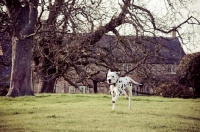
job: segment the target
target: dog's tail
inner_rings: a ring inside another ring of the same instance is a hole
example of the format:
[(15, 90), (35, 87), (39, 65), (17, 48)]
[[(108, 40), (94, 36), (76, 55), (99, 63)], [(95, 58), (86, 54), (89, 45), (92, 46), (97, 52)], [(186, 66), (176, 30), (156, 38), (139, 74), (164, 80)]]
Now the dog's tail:
[(131, 78), (129, 77), (131, 81), (135, 84), (139, 85), (143, 85), (135, 81)]

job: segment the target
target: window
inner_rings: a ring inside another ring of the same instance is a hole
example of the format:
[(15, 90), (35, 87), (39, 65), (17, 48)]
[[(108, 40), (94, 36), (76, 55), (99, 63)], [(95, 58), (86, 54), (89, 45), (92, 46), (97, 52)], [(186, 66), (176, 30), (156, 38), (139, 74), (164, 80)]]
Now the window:
[(169, 64), (167, 67), (167, 72), (171, 73), (172, 74), (176, 74), (176, 64)]
[(133, 64), (129, 63), (125, 63), (124, 65), (123, 63), (123, 69), (127, 72), (133, 68)]

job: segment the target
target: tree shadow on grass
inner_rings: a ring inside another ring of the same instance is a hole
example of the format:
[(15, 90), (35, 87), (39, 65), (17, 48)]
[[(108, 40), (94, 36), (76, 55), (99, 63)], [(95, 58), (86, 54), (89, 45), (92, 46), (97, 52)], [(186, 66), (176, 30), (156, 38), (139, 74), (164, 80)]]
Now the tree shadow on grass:
[(177, 115), (177, 117), (183, 119), (187, 119), (191, 120), (200, 121), (200, 118), (187, 116), (181, 115)]

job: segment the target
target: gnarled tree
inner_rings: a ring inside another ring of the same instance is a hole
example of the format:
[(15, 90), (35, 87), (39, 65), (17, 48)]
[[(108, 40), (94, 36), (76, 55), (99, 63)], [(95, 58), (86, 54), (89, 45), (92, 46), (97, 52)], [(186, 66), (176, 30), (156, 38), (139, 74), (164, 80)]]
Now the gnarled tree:
[(34, 95), (34, 94), (31, 88), (31, 65), (32, 39), (31, 34), (33, 34), (35, 29), (35, 26), (37, 18), (37, 9), (38, 1), (36, 0), (27, 1), (25, 0), (22, 4), (20, 0), (4, 0), (5, 4), (6, 5), (10, 23), (7, 25), (10, 31), (12, 39), (12, 66), (10, 84), (10, 88), (7, 95), (12, 97), (28, 95)]

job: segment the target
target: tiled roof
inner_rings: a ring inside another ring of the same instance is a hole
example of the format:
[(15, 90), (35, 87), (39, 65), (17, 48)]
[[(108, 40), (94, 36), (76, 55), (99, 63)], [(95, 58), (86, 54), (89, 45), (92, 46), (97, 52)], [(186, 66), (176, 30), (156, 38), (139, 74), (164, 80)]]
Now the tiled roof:
[[(144, 54), (144, 52), (150, 52), (149, 56), (146, 62), (146, 63), (157, 64), (166, 64), (179, 63), (180, 60), (185, 54), (181, 45), (178, 39), (179, 38), (174, 38), (154, 37), (147, 37), (149, 36), (142, 37), (138, 37), (137, 39), (133, 36), (124, 36), (120, 38), (122, 41), (126, 41), (127, 45), (128, 43), (132, 49), (132, 50), (137, 56), (142, 58)], [(121, 41), (119, 41), (117, 37), (109, 35), (105, 35), (98, 43), (100, 45), (104, 47), (112, 47), (116, 46), (115, 43), (121, 43)], [(123, 54), (118, 52), (119, 56), (122, 56)]]

